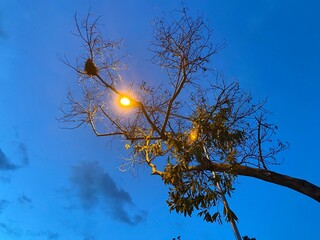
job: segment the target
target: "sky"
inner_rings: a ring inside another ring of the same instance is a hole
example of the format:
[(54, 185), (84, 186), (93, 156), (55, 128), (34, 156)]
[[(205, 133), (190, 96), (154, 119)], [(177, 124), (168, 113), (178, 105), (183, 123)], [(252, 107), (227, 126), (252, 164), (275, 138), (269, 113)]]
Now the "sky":
[[(174, 212), (170, 213), (166, 204), (167, 188), (158, 176), (151, 176), (148, 168), (140, 166), (133, 172), (120, 172), (119, 168), (124, 150), (123, 143), (104, 138), (96, 138), (89, 128), (70, 130), (62, 129), (56, 119), (62, 102), (66, 99), (67, 89), (76, 87), (77, 77), (73, 71), (58, 60), (57, 54), (65, 54), (73, 61), (81, 52), (80, 42), (72, 33), (75, 29), (73, 17), (75, 13), (85, 15), (89, 9), (97, 16), (101, 16), (103, 34), (109, 39), (123, 39), (129, 55), (130, 78), (139, 80), (143, 79), (152, 82), (154, 66), (150, 66), (148, 48), (152, 30), (152, 19), (172, 10), (181, 8), (181, 1), (170, 0), (125, 0), (119, 1), (103, 0), (47, 0), (1, 0), (0, 5), (0, 215), (0, 239), (11, 240), (52, 239), (106, 240), (110, 239), (169, 240), (180, 235), (182, 240), (202, 239), (207, 240), (223, 240), (234, 239), (230, 225), (226, 222), (222, 225), (207, 223), (197, 216), (185, 217)], [(226, 47), (215, 56), (213, 63), (228, 79), (237, 81), (258, 100), (269, 98), (266, 107), (271, 113), (271, 120), (279, 126), (278, 137), (290, 143), (290, 148), (280, 155), (281, 165), (272, 167), (273, 171), (304, 179), (320, 186), (320, 163), (318, 155), (320, 130), (320, 104), (318, 68), (320, 64), (320, 5), (319, 1), (273, 0), (252, 1), (190, 0), (185, 2), (192, 14), (202, 14), (214, 30), (213, 42), (226, 42)], [(235, 185), (236, 189), (229, 203), (239, 218), (238, 227), (242, 236), (247, 235), (261, 240), (278, 239), (320, 239), (320, 206), (316, 201), (291, 190), (255, 179), (239, 177)]]

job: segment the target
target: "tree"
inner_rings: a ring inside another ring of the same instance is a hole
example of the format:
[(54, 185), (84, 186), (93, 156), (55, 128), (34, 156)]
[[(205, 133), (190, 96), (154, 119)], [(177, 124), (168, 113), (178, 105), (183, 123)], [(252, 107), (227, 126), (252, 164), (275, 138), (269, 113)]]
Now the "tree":
[[(166, 74), (166, 80), (157, 86), (151, 86), (146, 82), (128, 83), (129, 88), (125, 90), (120, 89), (117, 84), (122, 81), (121, 74), (127, 68), (122, 62), (123, 57), (117, 57), (117, 50), (122, 47), (122, 42), (104, 40), (98, 29), (98, 19), (91, 21), (90, 13), (83, 21), (75, 17), (77, 36), (82, 40), (84, 53), (79, 57), (76, 65), (72, 65), (65, 56), (59, 59), (75, 70), (80, 78), (79, 84), (82, 90), (81, 100), (69, 92), (67, 96), (68, 101), (62, 110), (61, 122), (70, 123), (76, 128), (87, 124), (98, 137), (112, 137), (125, 140), (125, 147), (130, 158), (124, 161), (123, 167), (127, 169), (138, 164), (145, 164), (149, 166), (152, 174), (160, 176), (165, 184), (169, 186), (169, 197), (167, 201), (170, 209), (190, 216), (195, 211), (208, 222), (222, 222), (222, 214), (217, 204), (225, 193), (230, 196), (234, 189), (234, 180), (239, 176), (251, 177), (290, 188), (314, 199), (320, 203), (320, 188), (304, 180), (288, 176), (269, 170), (269, 166), (277, 163), (276, 155), (287, 148), (287, 144), (275, 139), (277, 126), (268, 122), (268, 112), (264, 109), (265, 102), (253, 103), (251, 95), (242, 90), (237, 82), (228, 83), (220, 72), (212, 68), (211, 59), (225, 44), (211, 44), (212, 32), (201, 16), (192, 18), (185, 9), (171, 13), (169, 20), (165, 17), (154, 20), (154, 32), (151, 50), (153, 54), (152, 63), (158, 65)], [(227, 221), (237, 220), (236, 214), (225, 207), (222, 212)], [(113, 106), (121, 100), (123, 106)], [(222, 190), (217, 189), (217, 183), (222, 186)]]

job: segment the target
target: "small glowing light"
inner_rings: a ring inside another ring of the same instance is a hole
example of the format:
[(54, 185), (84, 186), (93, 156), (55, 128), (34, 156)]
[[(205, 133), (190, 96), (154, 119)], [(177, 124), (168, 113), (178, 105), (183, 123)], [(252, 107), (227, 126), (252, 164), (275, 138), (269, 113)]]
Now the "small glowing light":
[(131, 99), (125, 96), (122, 96), (120, 99), (120, 104), (123, 106), (127, 107), (131, 105)]
[(189, 134), (189, 135), (190, 142), (193, 142), (197, 140), (198, 136), (198, 131), (196, 129), (192, 129)]

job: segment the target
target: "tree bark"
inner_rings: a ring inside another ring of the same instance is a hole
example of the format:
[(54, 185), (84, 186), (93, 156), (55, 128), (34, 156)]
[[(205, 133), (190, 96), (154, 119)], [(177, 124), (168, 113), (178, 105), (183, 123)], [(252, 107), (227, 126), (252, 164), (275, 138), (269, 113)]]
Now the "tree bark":
[(256, 178), (261, 180), (279, 185), (284, 186), (310, 197), (319, 202), (320, 202), (320, 187), (317, 186), (305, 180), (296, 178), (281, 174), (271, 171), (263, 169), (254, 168), (246, 166), (238, 165), (221, 164), (215, 163), (211, 163), (209, 164), (190, 167), (190, 171), (208, 170), (218, 172), (231, 172), (236, 175), (245, 176)]

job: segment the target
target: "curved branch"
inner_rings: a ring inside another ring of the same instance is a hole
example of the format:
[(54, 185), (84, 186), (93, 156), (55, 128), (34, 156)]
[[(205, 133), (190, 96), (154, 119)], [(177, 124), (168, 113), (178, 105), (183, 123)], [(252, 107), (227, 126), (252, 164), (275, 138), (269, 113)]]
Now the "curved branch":
[[(147, 149), (145, 152), (145, 159), (147, 163), (150, 167), (152, 171), (151, 175), (152, 174), (153, 175), (157, 175), (162, 176), (163, 174), (164, 173), (158, 170), (157, 169), (156, 165), (152, 163), (152, 161), (149, 156), (149, 152)], [(147, 145), (149, 145), (150, 140), (148, 139), (146, 142)], [(152, 132), (150, 135), (152, 136)]]
[(312, 198), (318, 202), (320, 202), (320, 187), (317, 186), (305, 180), (288, 176), (271, 171), (267, 170), (254, 168), (246, 166), (214, 163), (207, 163), (209, 164), (189, 167), (189, 171), (203, 171), (208, 170), (218, 172), (231, 172), (236, 175), (245, 176), (256, 178), (261, 180), (279, 185), (284, 186), (291, 189), (301, 193), (311, 198)]
[(185, 72), (185, 70), (184, 68), (182, 69), (183, 73), (183, 78), (180, 84), (176, 87), (175, 91), (168, 104), (167, 110), (164, 122), (162, 126), (161, 133), (161, 135), (163, 135), (165, 131), (169, 118), (171, 114), (172, 106), (175, 100), (176, 99), (183, 88), (187, 80), (187, 76)]

